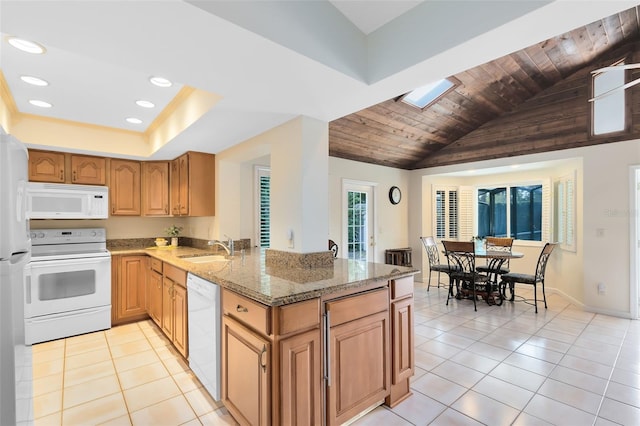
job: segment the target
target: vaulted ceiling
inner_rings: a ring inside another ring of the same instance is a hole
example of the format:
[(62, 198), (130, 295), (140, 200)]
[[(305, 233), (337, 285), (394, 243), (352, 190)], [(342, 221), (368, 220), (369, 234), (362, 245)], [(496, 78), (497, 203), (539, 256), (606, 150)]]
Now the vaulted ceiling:
[[(526, 102), (580, 70), (589, 67), (603, 57), (624, 45), (640, 40), (639, 21), (639, 8), (635, 7), (565, 33), (454, 75), (462, 83), (426, 109), (421, 110), (400, 101), (402, 93), (393, 98), (330, 122), (329, 131), (330, 156), (411, 170), (422, 167), (446, 164), (446, 154), (455, 144), (458, 158), (465, 158), (459, 153), (466, 148), (461, 141), (481, 127), (515, 110)], [(485, 158), (495, 158), (507, 154), (518, 155), (505, 146), (503, 151), (488, 152)], [(477, 155), (469, 158), (480, 159)], [(588, 95), (583, 100), (587, 103)]]
[[(510, 113), (588, 61), (637, 35), (637, 0), (591, 0), (587, 2), (555, 0), (462, 0), (454, 1), (422, 0), (247, 0), (243, 1), (171, 0), (121, 1), (0, 0), (0, 124), (33, 148), (60, 150), (107, 156), (158, 160), (172, 158), (188, 150), (218, 153), (301, 115), (329, 123), (329, 155), (409, 169), (440, 164), (453, 158), (448, 153), (465, 149), (462, 141)], [(393, 99), (419, 86), (453, 74), (464, 84), (422, 113)], [(11, 35), (38, 42), (47, 50), (40, 56), (14, 50), (7, 42)], [(174, 81), (174, 92), (160, 92), (149, 84), (148, 77), (160, 75)], [(37, 76), (51, 83), (44, 88), (23, 84), (22, 75)], [(150, 100), (157, 108), (142, 110), (134, 101)], [(533, 44), (582, 25), (586, 27), (527, 48)], [(29, 100), (46, 100), (52, 108), (37, 108)], [(131, 123), (124, 118), (139, 118), (141, 122)], [(593, 24), (587, 23), (614, 14)]]

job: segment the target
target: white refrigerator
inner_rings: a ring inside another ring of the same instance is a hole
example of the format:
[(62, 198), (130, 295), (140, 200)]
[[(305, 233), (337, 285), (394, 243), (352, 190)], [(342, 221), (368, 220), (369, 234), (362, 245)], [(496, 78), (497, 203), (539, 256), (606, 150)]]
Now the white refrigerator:
[(0, 127), (0, 425), (29, 424), (33, 420), (32, 397), (32, 363), (31, 346), (25, 346), (24, 329), (24, 270), (30, 259), (31, 246), (29, 224), (27, 217), (25, 192), (28, 179), (28, 153), (26, 147), (12, 136), (4, 133)]

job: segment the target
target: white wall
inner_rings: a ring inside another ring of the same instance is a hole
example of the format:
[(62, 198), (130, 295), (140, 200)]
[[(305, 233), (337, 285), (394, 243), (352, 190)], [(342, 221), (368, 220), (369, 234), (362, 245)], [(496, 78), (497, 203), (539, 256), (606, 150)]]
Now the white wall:
[[(572, 169), (577, 169), (577, 249), (575, 253), (559, 250), (553, 255), (547, 270), (548, 283), (580, 305), (591, 311), (626, 317), (630, 316), (630, 225), (629, 166), (640, 164), (640, 140), (629, 141), (532, 155), (412, 171), (411, 182), (413, 198), (409, 205), (410, 217), (409, 237), (432, 233), (430, 215), (430, 188), (424, 188), (423, 181), (430, 182), (439, 175), (467, 170), (510, 166), (516, 164), (551, 162), (545, 170), (521, 172), (523, 176), (540, 174), (548, 177), (559, 176)], [(523, 247), (527, 260), (536, 259), (538, 249)], [(607, 286), (606, 294), (598, 294), (596, 285), (601, 282)], [(421, 260), (413, 263), (425, 267), (426, 262)]]

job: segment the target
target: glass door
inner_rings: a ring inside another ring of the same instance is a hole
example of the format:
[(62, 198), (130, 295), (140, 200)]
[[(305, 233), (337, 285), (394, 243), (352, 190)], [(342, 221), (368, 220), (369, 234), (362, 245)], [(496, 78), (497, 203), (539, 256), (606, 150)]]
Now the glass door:
[(375, 238), (374, 234), (373, 199), (374, 191), (372, 185), (360, 184), (346, 184), (344, 187), (344, 212), (343, 231), (347, 257), (349, 259), (368, 261), (373, 261), (374, 257)]

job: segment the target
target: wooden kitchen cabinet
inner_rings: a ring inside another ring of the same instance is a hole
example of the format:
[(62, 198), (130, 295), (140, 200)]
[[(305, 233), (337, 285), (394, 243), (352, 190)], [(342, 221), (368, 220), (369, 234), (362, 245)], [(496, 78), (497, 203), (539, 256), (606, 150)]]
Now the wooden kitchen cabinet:
[(186, 278), (186, 272), (167, 263), (164, 263), (163, 268), (162, 314), (161, 315), (161, 329), (177, 350), (187, 359), (188, 354), (188, 328), (187, 305)]
[(327, 384), (327, 424), (331, 425), (344, 423), (387, 396), (390, 388), (390, 379), (391, 357), (390, 351), (389, 298), (388, 288), (383, 288), (333, 301), (328, 301), (325, 305), (327, 327), (329, 335), (327, 353), (329, 378)]
[(222, 383), (222, 400), (234, 419), (242, 425), (266, 425), (271, 424), (270, 366), (271, 344), (268, 338), (263, 337), (226, 315), (222, 321), (222, 333), (223, 367), (221, 375)]
[(171, 162), (170, 177), (170, 192), (171, 214), (175, 216), (215, 216), (215, 155), (211, 154), (189, 151)]
[(111, 205), (111, 215), (138, 216), (141, 214), (141, 204), (140, 200), (141, 194), (141, 166), (140, 162), (127, 160), (113, 159), (110, 162), (110, 192), (109, 196)]
[(411, 395), (410, 386), (410, 379), (413, 375), (415, 370), (414, 349), (414, 321), (413, 276), (396, 279), (390, 281), (391, 295), (391, 345), (392, 349), (391, 390), (385, 401), (386, 405), (393, 407)]
[(112, 260), (112, 276), (116, 281), (114, 286), (115, 290), (112, 301), (112, 321), (113, 325), (144, 319), (147, 317), (146, 299), (147, 291), (147, 256), (143, 255), (124, 255), (120, 256), (115, 256)]
[(106, 159), (103, 157), (88, 156), (84, 155), (70, 154), (71, 168), (71, 183), (77, 184), (98, 185), (106, 185)]
[(36, 182), (40, 182), (65, 183), (65, 153), (47, 151), (29, 150), (29, 158), (28, 171), (29, 181)]
[(142, 162), (142, 189), (141, 193), (142, 199), (142, 215), (147, 216), (167, 216), (170, 214), (169, 207), (169, 178), (170, 162), (165, 161)]
[(38, 182), (63, 183), (94, 185), (106, 185), (106, 179), (107, 159), (103, 157), (49, 151), (33, 150), (29, 150), (29, 181)]
[(280, 341), (279, 349), (281, 363), (280, 380), (282, 386), (280, 398), (280, 414), (281, 424), (295, 425), (300, 424), (321, 424), (322, 414), (322, 397), (321, 336), (317, 329), (313, 329), (308, 331)]
[(150, 258), (150, 270), (148, 278), (147, 307), (148, 314), (158, 327), (162, 328), (162, 307), (163, 285), (162, 262), (154, 258)]
[(319, 298), (277, 307), (265, 306), (223, 288), (222, 292), (223, 323), (222, 338), (222, 400), (231, 414), (241, 425), (273, 424), (322, 424), (322, 363)]

